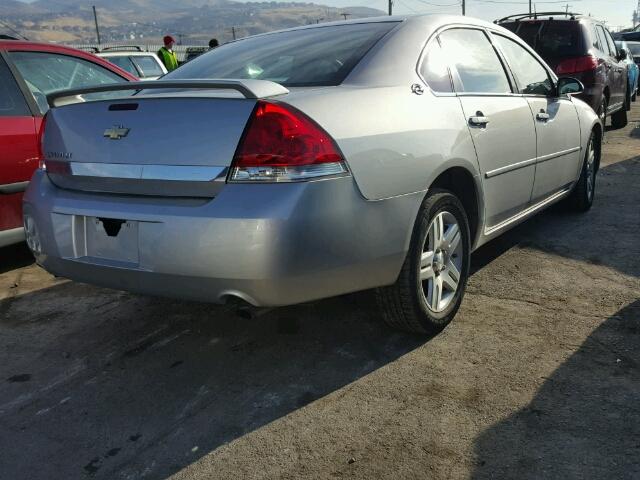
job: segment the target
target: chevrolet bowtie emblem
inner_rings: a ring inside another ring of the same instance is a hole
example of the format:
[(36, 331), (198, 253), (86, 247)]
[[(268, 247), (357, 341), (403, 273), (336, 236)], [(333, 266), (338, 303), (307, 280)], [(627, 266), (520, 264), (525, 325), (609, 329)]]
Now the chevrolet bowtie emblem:
[(121, 126), (115, 126), (105, 130), (103, 136), (113, 140), (118, 140), (122, 138), (127, 136), (127, 135), (130, 130), (129, 128), (125, 128)]

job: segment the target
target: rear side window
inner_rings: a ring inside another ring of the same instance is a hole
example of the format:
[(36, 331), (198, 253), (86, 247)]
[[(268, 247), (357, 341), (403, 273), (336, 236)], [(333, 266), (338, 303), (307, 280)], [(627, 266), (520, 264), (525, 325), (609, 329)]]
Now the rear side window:
[(0, 58), (0, 117), (13, 116), (30, 116), (31, 114), (22, 93), (8, 67), (2, 58)]
[[(44, 113), (48, 108), (46, 97), (49, 93), (59, 90), (88, 87), (109, 83), (122, 82), (126, 80), (103, 67), (83, 59), (71, 56), (47, 52), (23, 51), (25, 52), (9, 52), (10, 57), (33, 95), (40, 109)], [(88, 99), (111, 98), (118, 92), (107, 92), (103, 94), (84, 95)]]
[(548, 96), (553, 93), (553, 87), (547, 71), (533, 55), (520, 45), (512, 40), (500, 35), (494, 35), (493, 37), (505, 56), (509, 64), (519, 83), (519, 93), (530, 95), (541, 95)]
[(616, 53), (612, 52), (607, 41), (606, 34), (602, 26), (600, 25), (596, 25), (596, 29), (601, 47), (601, 51), (607, 55), (614, 56), (615, 54)]
[(134, 65), (128, 56), (111, 56), (109, 57), (102, 57), (110, 62), (116, 65), (134, 76), (139, 77), (139, 73)]
[(488, 38), (482, 31), (473, 29), (450, 29), (439, 35), (444, 55), (456, 71), (461, 83), (464, 92), (485, 93), (511, 93), (511, 89), (503, 66)]
[(452, 86), (447, 62), (439, 43), (436, 39), (430, 43), (425, 52), (420, 69), (421, 74), (431, 89), (436, 92), (452, 92)]
[(613, 39), (611, 35), (608, 30), (604, 29), (604, 32), (608, 46), (612, 56), (617, 56), (617, 48)]
[(131, 58), (142, 72), (144, 77), (157, 77), (163, 75), (164, 73), (158, 63), (153, 56), (132, 56)]
[(289, 87), (339, 85), (375, 43), (396, 26), (398, 22), (379, 22), (375, 23), (352, 24), (295, 30), (257, 36), (222, 45), (194, 59), (168, 75), (166, 79), (209, 79), (214, 78), (257, 79), (270, 80)]
[(583, 55), (585, 52), (581, 25), (576, 21), (549, 20), (551, 21), (534, 21), (514, 22), (507, 24), (500, 24), (515, 33), (534, 49), (540, 56), (546, 59), (552, 59)]

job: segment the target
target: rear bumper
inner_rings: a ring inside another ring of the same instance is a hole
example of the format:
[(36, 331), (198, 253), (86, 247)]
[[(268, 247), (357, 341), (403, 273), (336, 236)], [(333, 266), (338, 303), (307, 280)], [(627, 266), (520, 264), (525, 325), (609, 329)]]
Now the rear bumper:
[[(419, 193), (376, 202), (366, 201), (358, 192), (351, 177), (300, 183), (255, 185), (228, 184), (214, 200), (129, 197), (78, 192), (56, 188), (42, 171), (37, 171), (25, 196), (24, 211), (35, 221), (42, 250), (37, 261), (51, 273), (79, 281), (134, 292), (212, 302), (224, 302), (228, 296), (237, 296), (256, 306), (271, 306), (292, 304), (394, 283), (405, 257), (414, 221), (423, 195)], [(86, 216), (122, 219), (138, 222), (136, 261), (127, 263), (92, 257), (79, 246), (77, 220)]]
[(17, 228), (10, 229), (4, 230), (0, 230), (0, 247), (2, 247), (10, 245), (24, 241), (25, 237), (24, 229), (22, 226)]

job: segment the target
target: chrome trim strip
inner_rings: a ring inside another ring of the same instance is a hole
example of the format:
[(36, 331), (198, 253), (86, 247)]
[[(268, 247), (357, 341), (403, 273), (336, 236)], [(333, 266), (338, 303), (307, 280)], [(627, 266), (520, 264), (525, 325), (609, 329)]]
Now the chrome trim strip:
[(4, 184), (0, 184), (0, 194), (13, 194), (23, 192), (28, 188), (29, 181), (22, 181), (24, 182), (19, 182)]
[(532, 165), (536, 163), (538, 159), (534, 158), (520, 162), (495, 169), (490, 171), (485, 172), (485, 178), (491, 178), (495, 176)]
[(557, 152), (556, 152), (532, 159), (527, 160), (489, 171), (485, 172), (485, 178), (491, 178), (495, 176), (528, 166), (536, 163), (540, 163), (581, 150), (580, 146)]
[(125, 164), (82, 162), (70, 162), (46, 160), (46, 164), (55, 163), (63, 167), (65, 163), (69, 165), (69, 173), (64, 175), (118, 179), (160, 180), (169, 181), (208, 182), (226, 178), (228, 166), (156, 165)]
[(538, 156), (537, 163), (542, 163), (549, 160), (562, 156), (581, 150), (580, 146), (576, 147), (574, 147), (563, 151), (557, 152), (539, 157)]
[(19, 227), (17, 228), (0, 231), (0, 247), (2, 247), (22, 242), (25, 238), (25, 232), (23, 227)]
[(570, 186), (533, 205), (504, 221), (492, 227), (485, 228), (485, 235), (488, 236), (516, 222), (525, 218), (565, 195), (571, 191)]

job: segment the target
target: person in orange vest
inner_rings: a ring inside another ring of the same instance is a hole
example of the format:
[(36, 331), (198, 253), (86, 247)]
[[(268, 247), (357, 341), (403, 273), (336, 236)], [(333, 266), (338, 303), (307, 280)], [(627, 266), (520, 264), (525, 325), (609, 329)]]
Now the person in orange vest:
[(177, 56), (173, 50), (173, 47), (175, 43), (175, 39), (170, 35), (168, 35), (163, 37), (164, 46), (160, 48), (157, 54), (158, 56), (165, 66), (168, 72), (175, 70), (178, 66)]

